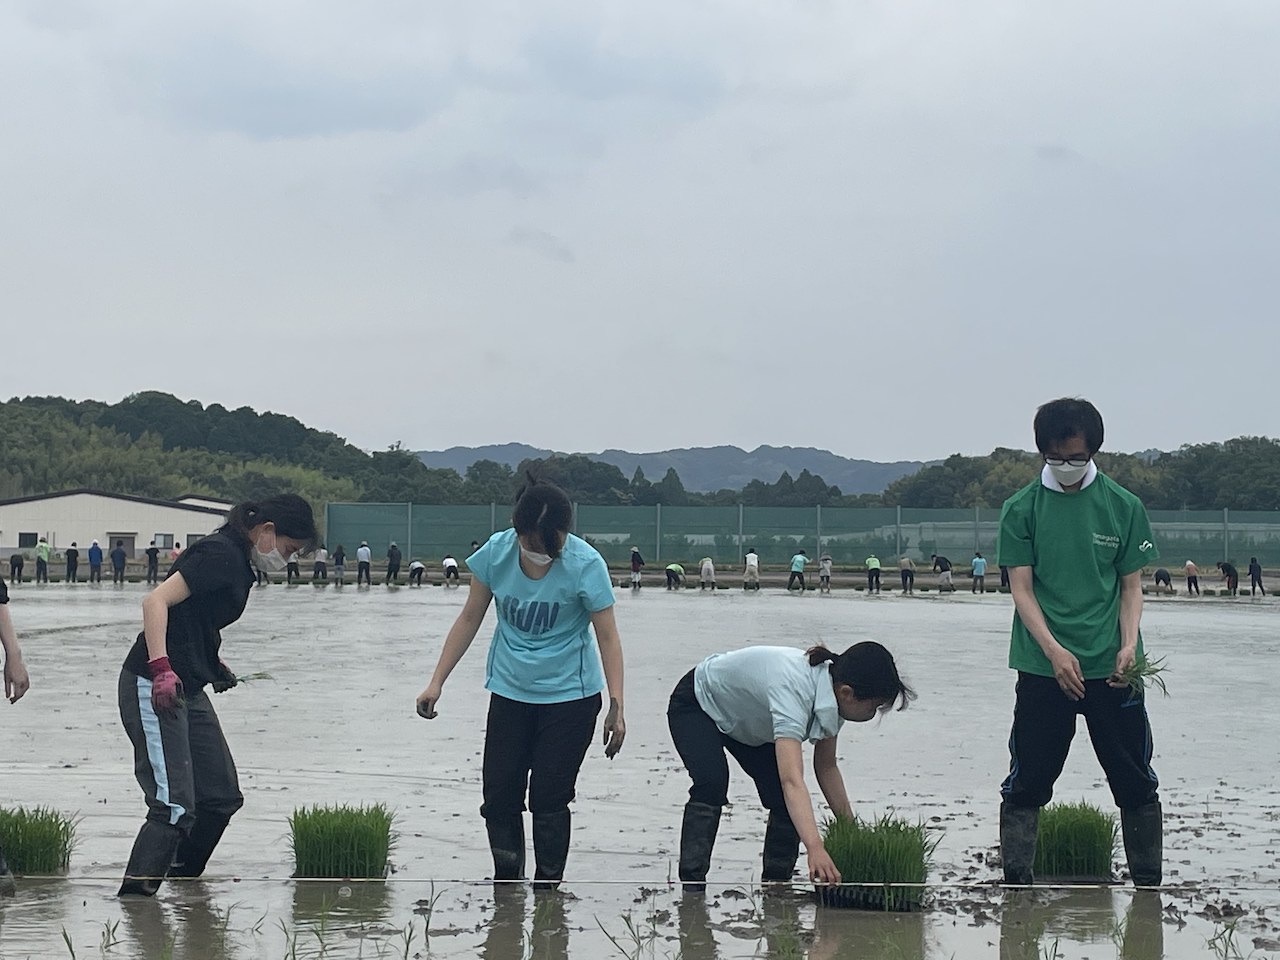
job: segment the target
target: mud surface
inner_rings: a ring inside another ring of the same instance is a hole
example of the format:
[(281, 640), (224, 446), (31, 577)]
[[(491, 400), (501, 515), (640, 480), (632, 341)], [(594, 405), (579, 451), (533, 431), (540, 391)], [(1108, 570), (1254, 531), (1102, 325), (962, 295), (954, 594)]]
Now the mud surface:
[[(1280, 953), (1280, 790), (1274, 684), (1280, 665), (1280, 607), (1268, 600), (1180, 598), (1148, 602), (1143, 630), (1152, 655), (1167, 655), (1169, 696), (1149, 701), (1166, 818), (1165, 892), (1135, 895), (1131, 888), (1007, 893), (992, 888), (999, 783), (1005, 771), (1014, 677), (1004, 666), (1011, 606), (1008, 597), (811, 595), (619, 591), (618, 615), (627, 656), (627, 744), (611, 763), (594, 747), (580, 778), (568, 879), (559, 895), (493, 890), (479, 802), (479, 767), (486, 703), (482, 688), (488, 626), (448, 683), (435, 722), (418, 720), (412, 706), (466, 592), (433, 588), (315, 589), (308, 585), (255, 592), (244, 619), (226, 634), (225, 659), (241, 675), (265, 670), (273, 676), (213, 698), (239, 766), (246, 799), (203, 881), (171, 885), (152, 903), (122, 904), (113, 893), (144, 810), (114, 702), (119, 665), (140, 621), (141, 587), (17, 587), (11, 604), (35, 686), (18, 706), (0, 708), (0, 804), (49, 805), (80, 814), (79, 842), (68, 878), (19, 880), (17, 897), (0, 902), (0, 957), (230, 957), (758, 957), (1266, 957)], [(858, 811), (921, 817), (941, 831), (928, 907), (917, 915), (885, 915), (815, 908), (804, 891), (762, 893), (755, 884), (764, 818), (747, 778), (735, 775), (706, 898), (685, 898), (670, 883), (687, 781), (665, 731), (665, 700), (678, 678), (707, 653), (749, 643), (845, 645), (867, 637), (887, 644), (921, 697), (910, 709), (873, 724), (847, 726), (841, 738), (841, 766)], [(400, 835), (391, 878), (384, 885), (294, 882), (285, 821), (303, 803), (382, 801), (397, 810)], [(1082, 727), (1057, 793), (1109, 806), (1111, 800)]]

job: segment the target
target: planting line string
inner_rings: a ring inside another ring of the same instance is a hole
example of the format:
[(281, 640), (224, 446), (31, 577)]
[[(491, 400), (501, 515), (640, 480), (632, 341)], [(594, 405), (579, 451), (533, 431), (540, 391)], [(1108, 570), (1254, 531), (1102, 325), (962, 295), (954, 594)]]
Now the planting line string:
[[(1134, 887), (1117, 883), (1037, 883), (1031, 886), (1007, 885), (992, 883), (925, 883), (869, 881), (822, 885), (821, 889), (907, 889), (924, 891), (973, 892), (997, 893), (1001, 892), (1103, 890), (1179, 894), (1276, 892), (1275, 884), (1222, 886), (1205, 884)], [(257, 884), (377, 885), (384, 888), (393, 885), (445, 885), (469, 887), (530, 886), (531, 880), (495, 880), (484, 878), (375, 878), (269, 877), (205, 877), (201, 878), (141, 877), (136, 879), (160, 880), (172, 884), (195, 882), (210, 883)], [(617, 886), (656, 889), (682, 887), (681, 880), (663, 879), (622, 879), (562, 880), (557, 883), (564, 887)], [(705, 882), (707, 889), (744, 889), (789, 890), (806, 893), (818, 889), (818, 885), (780, 881), (763, 882), (752, 880), (738, 882), (726, 879)], [(120, 875), (95, 876), (37, 875), (19, 875), (22, 881), (119, 882)]]

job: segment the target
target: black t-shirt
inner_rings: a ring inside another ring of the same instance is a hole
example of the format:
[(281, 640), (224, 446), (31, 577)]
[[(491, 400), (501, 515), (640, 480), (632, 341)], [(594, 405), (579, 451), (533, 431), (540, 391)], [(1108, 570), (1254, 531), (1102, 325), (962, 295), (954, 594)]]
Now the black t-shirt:
[(153, 546), (146, 549), (145, 553), (149, 565), (158, 566), (159, 548)]
[(1249, 573), (1252, 578), (1261, 578), (1262, 574), (1262, 569), (1260, 564), (1254, 562), (1249, 565)]
[(948, 558), (941, 556), (936, 556), (934, 562), (934, 566), (937, 571), (942, 572), (947, 572), (952, 569), (952, 565)]
[(111, 551), (110, 556), (114, 568), (121, 569), (125, 567), (127, 559), (127, 553), (123, 548), (117, 547)]
[(16, 568), (23, 568), (25, 559), (21, 553), (16, 553), (10, 556), (10, 564)]
[(1235, 566), (1229, 563), (1223, 563), (1220, 568), (1224, 576), (1228, 578), (1238, 578), (1238, 572)]
[(1168, 570), (1164, 568), (1158, 568), (1154, 574), (1154, 580), (1158, 582), (1161, 581), (1169, 583), (1171, 582), (1171, 576)]
[(8, 591), (4, 581), (0, 579), (0, 605), (7, 604), (9, 601)]
[(345, 550), (339, 549), (332, 554), (332, 561), (335, 566), (343, 566), (345, 562)]
[[(167, 653), (173, 668), (188, 690), (194, 691), (217, 678), (221, 637), (219, 631), (240, 618), (256, 578), (249, 563), (247, 546), (222, 533), (216, 533), (203, 539), (179, 555), (168, 574), (181, 573), (191, 593), (189, 598), (169, 609), (166, 639)], [(140, 632), (124, 663), (125, 668), (136, 675), (149, 679), (148, 656), (144, 633)]]
[(68, 563), (78, 563), (79, 551), (75, 548), (68, 548), (65, 552), (65, 558)]
[(398, 547), (392, 546), (387, 553), (387, 557), (389, 564), (398, 566), (401, 562), (402, 558), (402, 554)]

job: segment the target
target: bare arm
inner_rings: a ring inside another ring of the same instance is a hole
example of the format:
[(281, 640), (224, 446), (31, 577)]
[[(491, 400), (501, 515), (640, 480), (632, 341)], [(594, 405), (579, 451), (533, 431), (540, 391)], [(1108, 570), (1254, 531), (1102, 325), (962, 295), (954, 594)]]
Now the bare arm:
[(142, 600), (144, 634), (149, 661), (167, 656), (167, 626), (169, 609), (191, 597), (191, 592), (181, 572), (174, 572)]
[(815, 748), (813, 765), (816, 779), (829, 807), (837, 817), (852, 818), (853, 812), (842, 776), (837, 763), (836, 750), (837, 740), (834, 736), (815, 743)]
[[(1117, 675), (1124, 673), (1135, 662), (1143, 600), (1140, 569), (1122, 577), (1120, 583), (1120, 622), (1121, 648), (1117, 655), (1116, 666)], [(1114, 681), (1113, 685), (1126, 686), (1126, 682)]]
[(803, 776), (803, 749), (800, 741), (787, 738), (781, 738), (775, 741), (776, 758), (787, 811), (806, 849), (810, 878), (818, 882), (839, 882), (841, 876), (825, 850), (818, 828), (807, 786)]
[(1060, 687), (1069, 699), (1078, 700), (1084, 697), (1084, 682), (1077, 658), (1054, 638), (1034, 593), (1033, 584), (1033, 568), (1029, 566), (1015, 566), (1008, 569), (1011, 591), (1019, 617), (1053, 667), (1055, 676)]
[(449, 631), (430, 682), (417, 699), (417, 713), (426, 719), (434, 719), (437, 715), (434, 707), (441, 695), (443, 685), (473, 641), (483, 620), (493, 595), (488, 586), (472, 576), (465, 605)]
[(607, 757), (611, 759), (620, 751), (625, 735), (624, 704), (624, 663), (622, 647), (613, 606), (593, 613), (591, 618), (598, 644), (610, 700), (603, 730)]
[(0, 644), (4, 652), (4, 695), (12, 703), (16, 703), (29, 689), (29, 677), (17, 639), (7, 604), (0, 606)]

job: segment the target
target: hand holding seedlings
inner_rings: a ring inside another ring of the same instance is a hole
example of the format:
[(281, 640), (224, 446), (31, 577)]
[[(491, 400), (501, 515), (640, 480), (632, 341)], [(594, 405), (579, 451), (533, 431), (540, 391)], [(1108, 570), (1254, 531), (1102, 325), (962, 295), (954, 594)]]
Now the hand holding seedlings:
[(1160, 691), (1163, 695), (1169, 696), (1162, 674), (1165, 670), (1163, 657), (1152, 660), (1144, 654), (1136, 658), (1122, 671), (1118, 670), (1108, 681), (1108, 685), (1114, 688), (1128, 687), (1137, 695), (1142, 694), (1149, 683)]
[(239, 679), (223, 661), (219, 660), (217, 675), (211, 686), (216, 694), (227, 691), (237, 685)]
[(442, 688), (440, 684), (432, 682), (418, 697), (416, 703), (417, 714), (424, 719), (431, 720), (438, 716), (435, 706), (442, 694)]
[(1108, 686), (1115, 688), (1129, 686), (1129, 682), (1123, 678), (1132, 669), (1135, 664), (1137, 652), (1136, 642), (1131, 645), (1123, 645), (1116, 656), (1116, 668), (1114, 674), (1108, 680)]
[(820, 838), (815, 844), (806, 844), (806, 853), (808, 864), (810, 881), (818, 884), (839, 884), (843, 878)]
[(610, 698), (610, 706), (603, 727), (603, 732), (606, 757), (610, 760), (620, 752), (625, 738), (626, 729), (621, 705), (616, 698)]

